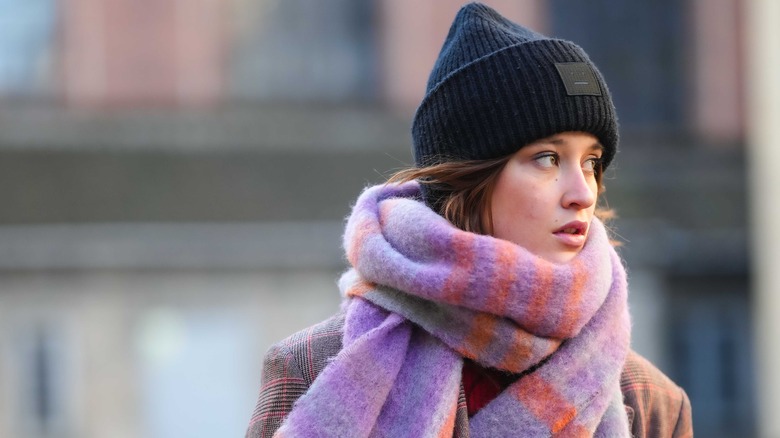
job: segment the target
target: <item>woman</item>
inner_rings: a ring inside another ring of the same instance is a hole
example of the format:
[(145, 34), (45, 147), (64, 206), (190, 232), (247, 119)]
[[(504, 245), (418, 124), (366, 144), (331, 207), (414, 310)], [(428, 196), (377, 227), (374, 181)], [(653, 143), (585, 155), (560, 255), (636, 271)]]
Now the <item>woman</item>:
[(256, 437), (363, 436), (414, 437), (594, 436), (607, 437), (692, 437), (690, 405), (684, 392), (647, 361), (630, 351), (630, 330), (624, 269), (608, 238), (604, 225), (595, 216), (602, 175), (617, 150), (617, 121), (608, 89), (586, 54), (575, 44), (542, 36), (509, 21), (482, 4), (468, 4), (457, 15), (429, 79), (427, 92), (413, 120), (415, 168), (400, 172), (387, 184), (369, 188), (359, 197), (347, 224), (343, 243), (352, 268), (338, 282), (345, 299), (341, 313), (272, 347), (265, 359), (262, 392), (246, 436)]

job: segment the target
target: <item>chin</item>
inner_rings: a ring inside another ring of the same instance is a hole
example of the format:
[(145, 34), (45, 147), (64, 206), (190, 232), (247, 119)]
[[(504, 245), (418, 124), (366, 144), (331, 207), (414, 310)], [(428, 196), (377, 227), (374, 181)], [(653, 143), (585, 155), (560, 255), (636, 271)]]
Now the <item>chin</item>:
[(578, 251), (556, 251), (550, 253), (538, 254), (539, 257), (550, 262), (558, 264), (562, 264), (570, 262), (578, 253)]

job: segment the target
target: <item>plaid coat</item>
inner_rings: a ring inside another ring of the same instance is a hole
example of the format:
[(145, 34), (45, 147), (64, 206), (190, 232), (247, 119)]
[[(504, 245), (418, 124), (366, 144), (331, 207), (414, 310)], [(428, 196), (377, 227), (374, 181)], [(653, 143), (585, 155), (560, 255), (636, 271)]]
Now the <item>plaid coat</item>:
[[(295, 401), (304, 394), (317, 376), (327, 364), (329, 359), (340, 351), (344, 318), (344, 313), (339, 313), (331, 318), (295, 334), (271, 347), (264, 360), (260, 395), (246, 434), (246, 438), (270, 438), (290, 411)], [(648, 361), (632, 351), (629, 355), (621, 376), (621, 384), (625, 407), (632, 433), (635, 438), (693, 437), (690, 401), (685, 392)], [(469, 433), (465, 394), (462, 385), (457, 410), (454, 438), (469, 438)]]

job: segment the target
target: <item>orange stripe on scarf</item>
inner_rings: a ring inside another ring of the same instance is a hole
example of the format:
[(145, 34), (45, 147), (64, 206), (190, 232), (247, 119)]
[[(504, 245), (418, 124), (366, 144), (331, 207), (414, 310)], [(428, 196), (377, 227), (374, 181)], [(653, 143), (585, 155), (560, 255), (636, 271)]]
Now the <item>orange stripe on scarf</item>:
[(532, 351), (533, 336), (519, 328), (514, 331), (512, 340), (509, 348), (501, 362), (498, 364), (498, 368), (505, 369), (515, 373), (522, 372), (527, 367), (527, 363), (531, 355)]
[(496, 248), (497, 254), (495, 262), (495, 271), (500, 274), (494, 276), (496, 280), (495, 284), (491, 286), (490, 293), (491, 296), (487, 298), (491, 304), (491, 306), (494, 310), (493, 313), (500, 314), (506, 314), (506, 305), (509, 293), (509, 289), (516, 280), (516, 273), (514, 264), (516, 257), (516, 252), (512, 246), (503, 242), (498, 241)]
[(552, 284), (553, 276), (552, 266), (547, 262), (537, 258), (534, 262), (534, 267), (536, 280), (534, 289), (523, 320), (530, 331), (532, 331), (544, 321), (547, 314), (549, 312), (548, 303), (553, 294), (557, 292), (553, 290)]
[(574, 438), (592, 438), (594, 431), (590, 430), (584, 426), (579, 424), (571, 424), (562, 431), (562, 436)]
[(572, 271), (574, 277), (572, 282), (571, 289), (567, 294), (569, 298), (565, 304), (564, 311), (560, 323), (556, 329), (556, 333), (559, 333), (568, 338), (574, 336), (574, 325), (579, 322), (580, 315), (578, 311), (581, 305), (585, 284), (585, 272), (583, 272), (583, 263), (576, 259), (572, 261), (573, 267)]
[(513, 391), (513, 395), (538, 419), (547, 425), (553, 434), (558, 433), (577, 416), (577, 409), (569, 403), (566, 398), (559, 394), (555, 388), (536, 373), (533, 373), (522, 379), (523, 384), (510, 387)]
[(371, 290), (375, 289), (376, 286), (374, 284), (364, 281), (360, 281), (353, 284), (350, 288), (346, 290), (346, 296), (354, 296), (361, 297)]
[(446, 420), (443, 425), (441, 429), (437, 435), (437, 438), (452, 438), (455, 424), (457, 409), (457, 403), (451, 407)]
[(496, 333), (497, 317), (486, 313), (477, 313), (471, 323), (472, 329), (463, 342), (464, 350), (469, 353), (468, 357), (479, 357), (486, 347), (490, 345), (494, 338)]
[(381, 230), (376, 223), (372, 221), (370, 217), (364, 217), (355, 228), (355, 234), (351, 237), (349, 246), (346, 250), (347, 259), (352, 266), (358, 266), (358, 260), (359, 260), (363, 242), (371, 235), (381, 233)]
[(453, 253), (458, 255), (453, 266), (450, 274), (442, 290), (442, 300), (454, 304), (461, 304), (463, 294), (468, 286), (473, 265), (474, 255), (473, 241), (475, 240), (475, 234), (463, 232), (455, 232), (452, 236), (451, 245)]

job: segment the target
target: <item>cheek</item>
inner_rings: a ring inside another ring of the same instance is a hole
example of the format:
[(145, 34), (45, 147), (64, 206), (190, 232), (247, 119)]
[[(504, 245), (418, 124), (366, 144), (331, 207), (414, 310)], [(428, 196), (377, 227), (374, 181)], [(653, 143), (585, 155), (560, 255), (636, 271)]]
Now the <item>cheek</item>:
[(534, 187), (531, 192), (527, 197), (524, 208), (526, 211), (526, 217), (533, 219), (539, 219), (545, 217), (548, 209), (546, 204), (550, 203), (546, 202), (547, 198), (541, 187)]
[(541, 219), (545, 214), (542, 208), (542, 203), (543, 195), (538, 187), (533, 184), (524, 183), (511, 186), (502, 186), (494, 193), (492, 209), (494, 217), (494, 223), (511, 228), (518, 226), (522, 227), (524, 224)]
[(548, 213), (551, 195), (549, 187), (534, 180), (529, 178), (515, 191), (512, 206), (514, 210), (515, 214), (527, 219), (539, 219), (545, 217)]

